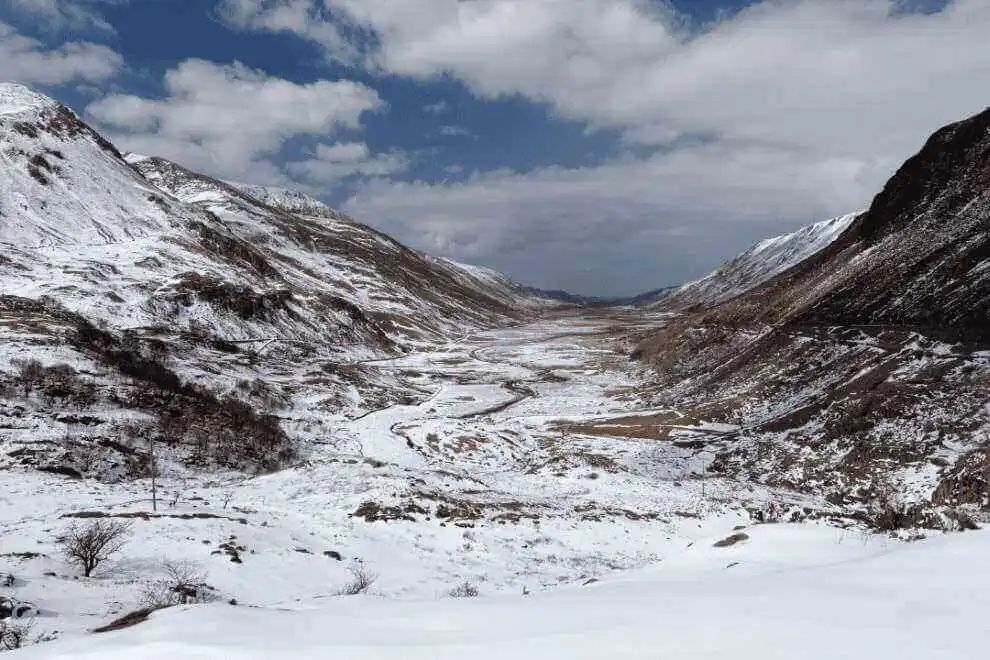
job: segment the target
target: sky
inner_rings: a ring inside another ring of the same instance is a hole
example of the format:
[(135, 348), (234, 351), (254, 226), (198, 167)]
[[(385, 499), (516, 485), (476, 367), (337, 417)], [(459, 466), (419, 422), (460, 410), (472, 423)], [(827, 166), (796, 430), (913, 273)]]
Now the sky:
[(759, 239), (865, 207), (897, 167), (937, 128), (990, 106), (990, 0), (34, 0), (0, 0), (0, 79), (23, 82), (62, 100), (124, 150), (162, 156), (221, 179), (302, 189), (420, 250), (494, 268), (532, 285), (591, 295), (629, 295), (697, 278)]

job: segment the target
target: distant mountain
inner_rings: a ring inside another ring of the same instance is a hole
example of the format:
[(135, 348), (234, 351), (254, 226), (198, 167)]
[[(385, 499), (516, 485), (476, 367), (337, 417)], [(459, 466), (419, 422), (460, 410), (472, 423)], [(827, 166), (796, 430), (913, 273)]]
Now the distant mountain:
[(794, 232), (763, 240), (739, 255), (723, 263), (714, 271), (702, 278), (685, 284), (658, 298), (657, 302), (661, 307), (674, 310), (713, 305), (744, 293), (813, 255), (836, 239), (855, 219), (859, 214), (853, 213), (804, 227)]
[(609, 300), (610, 304), (615, 305), (626, 306), (630, 305), (635, 306), (651, 306), (663, 300), (676, 291), (681, 288), (679, 285), (663, 287), (641, 293), (631, 297), (613, 299)]

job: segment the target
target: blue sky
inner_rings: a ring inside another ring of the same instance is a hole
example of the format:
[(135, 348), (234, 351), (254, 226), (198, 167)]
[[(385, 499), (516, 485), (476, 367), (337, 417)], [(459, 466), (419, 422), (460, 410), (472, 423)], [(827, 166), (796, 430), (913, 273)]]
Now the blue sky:
[(630, 294), (699, 276), (755, 240), (864, 206), (890, 173), (939, 125), (983, 109), (990, 100), (972, 81), (990, 81), (990, 4), (982, 0), (786, 0), (755, 2), (740, 0), (473, 0), (30, 0), (0, 0), (0, 75), (40, 87), (74, 108), (124, 149), (157, 153), (221, 178), (302, 188), (418, 248), (499, 269), (535, 285), (601, 295)]

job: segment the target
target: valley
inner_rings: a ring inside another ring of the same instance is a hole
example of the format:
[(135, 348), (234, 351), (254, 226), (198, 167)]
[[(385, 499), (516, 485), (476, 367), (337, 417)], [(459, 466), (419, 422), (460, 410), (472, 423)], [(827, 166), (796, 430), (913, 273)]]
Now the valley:
[[(464, 336), (399, 357), (366, 361), (363, 368), (393, 372), (421, 392), (417, 400), (352, 415), (322, 415), (301, 405), (282, 413), (283, 423), (300, 436), (299, 462), (275, 473), (250, 477), (233, 473), (202, 473), (164, 462), (157, 483), (157, 511), (152, 510), (150, 479), (104, 484), (21, 470), (0, 497), (3, 553), (36, 552), (42, 556), (18, 561), (19, 599), (42, 603), (60, 630), (81, 632), (124, 612), (125, 604), (139, 599), (143, 583), (167, 561), (195, 562), (225, 599), (263, 607), (318, 602), (331, 596), (357, 564), (378, 575), (374, 593), (395, 598), (432, 598), (467, 582), (483, 594), (534, 592), (596, 580), (613, 571), (653, 565), (699, 541), (714, 542), (749, 522), (748, 510), (787, 500), (764, 489), (705, 476), (704, 440), (724, 429), (677, 419), (655, 438), (608, 433), (613, 418), (681, 416), (677, 411), (647, 409), (638, 393), (650, 375), (627, 357), (635, 334), (665, 322), (666, 314), (559, 312), (541, 320)], [(108, 567), (102, 580), (79, 582), (65, 575), (52, 536), (61, 524), (89, 514), (131, 521), (133, 535), (118, 565)], [(243, 547), (237, 563), (217, 548), (230, 538)]]
[[(738, 647), (746, 658), (840, 657), (900, 649), (896, 657), (960, 657), (952, 651), (975, 647), (981, 630), (969, 602), (985, 602), (980, 570), (990, 506), (990, 352), (987, 340), (990, 111), (939, 130), (892, 178), (868, 209), (761, 241), (699, 280), (611, 303), (534, 289), (498, 272), (419, 252), (301, 192), (224, 182), (158, 157), (122, 153), (66, 106), (20, 85), (0, 84), (0, 582), (0, 646), (29, 646), (23, 657), (313, 657), (313, 649), (344, 657), (566, 657), (651, 657), (676, 641), (672, 657), (721, 657)], [(119, 534), (94, 568), (65, 551), (80, 532), (109, 528)], [(891, 596), (899, 600), (881, 627), (870, 627), (870, 613)], [(925, 630), (923, 645), (904, 645), (905, 622)], [(732, 635), (696, 637), (714, 618)], [(932, 633), (948, 621), (965, 624), (950, 640)], [(766, 638), (783, 633), (779, 654), (767, 653)], [(821, 620), (840, 611), (835, 636)], [(938, 570), (934, 588), (916, 577)]]

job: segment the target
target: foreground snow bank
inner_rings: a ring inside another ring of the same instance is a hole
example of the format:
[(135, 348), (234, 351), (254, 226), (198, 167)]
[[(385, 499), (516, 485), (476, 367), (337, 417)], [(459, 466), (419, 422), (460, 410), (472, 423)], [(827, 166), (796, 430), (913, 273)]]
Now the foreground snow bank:
[(984, 568), (990, 533), (982, 531), (933, 539), (906, 545), (851, 535), (823, 543), (822, 529), (786, 526), (753, 527), (751, 541), (723, 550), (697, 546), (665, 566), (590, 585), (534, 595), (410, 602), (354, 597), (314, 602), (296, 610), (206, 606), (167, 610), (132, 629), (32, 647), (14, 657), (116, 660), (206, 658), (242, 659), (299, 658), (478, 660), (538, 658), (542, 660), (725, 658), (740, 660), (869, 658), (874, 660), (978, 657), (990, 639), (985, 619), (990, 603), (990, 576)]

